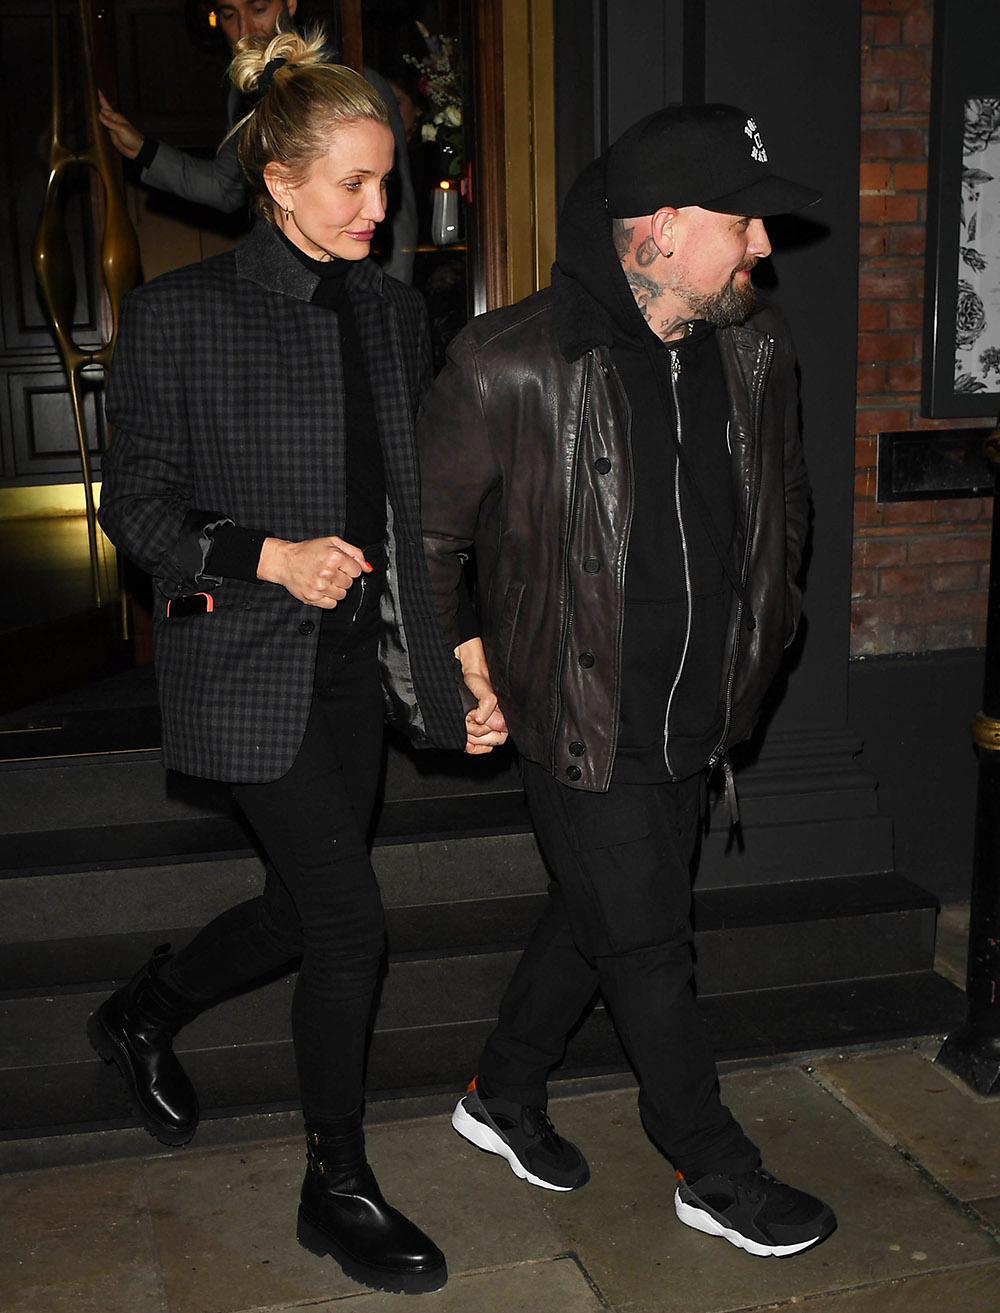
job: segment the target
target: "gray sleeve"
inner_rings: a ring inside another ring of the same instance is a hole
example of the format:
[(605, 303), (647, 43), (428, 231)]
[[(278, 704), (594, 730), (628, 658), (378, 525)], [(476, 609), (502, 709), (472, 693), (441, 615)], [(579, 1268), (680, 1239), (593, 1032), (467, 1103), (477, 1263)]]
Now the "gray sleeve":
[(387, 218), (392, 234), (392, 254), (382, 266), (386, 273), (406, 283), (411, 283), (418, 235), (418, 220), (416, 202), (409, 165), (409, 156), (405, 130), (392, 89), (381, 75), (371, 67), (365, 65), (364, 76), (386, 102), (395, 144), (394, 169), (399, 185), (396, 205)]
[(193, 202), (209, 206), (226, 213), (235, 212), (247, 203), (247, 184), (236, 155), (236, 138), (229, 138), (213, 158), (201, 159), (160, 141), (152, 162), (139, 174), (142, 182)]

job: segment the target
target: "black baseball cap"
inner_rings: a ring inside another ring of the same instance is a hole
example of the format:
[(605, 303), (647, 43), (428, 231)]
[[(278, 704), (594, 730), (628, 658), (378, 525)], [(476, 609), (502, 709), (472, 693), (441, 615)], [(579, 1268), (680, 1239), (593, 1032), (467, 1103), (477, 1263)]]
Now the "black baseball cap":
[(654, 112), (628, 129), (608, 151), (606, 186), (608, 213), (613, 217), (632, 217), (651, 214), (666, 204), (679, 209), (691, 205), (718, 212), (752, 216), (768, 216), (797, 210), (820, 200), (821, 192), (773, 174), (757, 122), (743, 110), (724, 103), (695, 106), (673, 105)]

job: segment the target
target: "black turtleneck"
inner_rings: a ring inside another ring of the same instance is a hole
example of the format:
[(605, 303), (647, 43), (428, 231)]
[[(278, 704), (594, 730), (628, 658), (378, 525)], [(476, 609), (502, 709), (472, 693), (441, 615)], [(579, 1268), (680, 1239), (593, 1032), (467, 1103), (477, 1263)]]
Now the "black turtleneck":
[[(310, 303), (322, 309), (334, 311), (338, 316), (344, 388), (346, 478), (345, 525), (331, 527), (331, 533), (338, 533), (346, 542), (363, 547), (383, 542), (386, 529), (386, 493), (385, 474), (367, 363), (362, 349), (346, 279), (351, 262), (334, 257), (326, 262), (310, 258), (278, 230), (286, 249), (319, 278)], [(219, 576), (255, 581), (261, 547), (267, 534), (235, 525), (224, 525), (214, 533), (208, 569)]]
[(379, 440), (368, 367), (361, 344), (347, 283), (347, 275), (352, 262), (335, 257), (327, 261), (314, 260), (281, 234), (287, 246), (302, 263), (319, 277), (310, 304), (336, 312), (339, 321), (341, 353), (344, 383), (346, 446), (346, 516), (341, 536), (348, 542), (358, 546), (374, 545), (384, 540), (386, 527), (386, 490), (383, 458)]

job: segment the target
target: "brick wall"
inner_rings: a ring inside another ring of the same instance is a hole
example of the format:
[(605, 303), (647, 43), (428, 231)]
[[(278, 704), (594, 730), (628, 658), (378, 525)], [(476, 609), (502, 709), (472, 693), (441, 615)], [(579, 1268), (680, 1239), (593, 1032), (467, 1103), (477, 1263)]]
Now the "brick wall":
[(876, 502), (876, 437), (878, 431), (983, 425), (987, 421), (925, 420), (920, 415), (924, 265), (933, 0), (862, 0), (862, 111), (861, 124), (859, 321), (851, 656), (920, 652), (984, 644), (992, 498), (884, 503)]

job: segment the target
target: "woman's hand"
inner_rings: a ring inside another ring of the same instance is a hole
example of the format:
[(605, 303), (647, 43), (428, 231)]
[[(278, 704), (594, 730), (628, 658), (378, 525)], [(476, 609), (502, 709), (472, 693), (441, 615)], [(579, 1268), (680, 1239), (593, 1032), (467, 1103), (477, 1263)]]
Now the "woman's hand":
[(135, 159), (141, 149), (144, 138), (143, 134), (137, 129), (120, 113), (113, 109), (102, 92), (98, 91), (99, 103), (99, 119), (108, 131), (114, 146), (126, 158)]
[(464, 681), (477, 701), (477, 706), (466, 715), (467, 742), (464, 751), (470, 755), (481, 755), (506, 742), (508, 735), (507, 725), (491, 683), (482, 642), (478, 637), (467, 641), (455, 648), (455, 655), (461, 664)]
[(335, 536), (295, 542), (269, 537), (264, 540), (257, 569), (258, 579), (279, 584), (300, 601), (325, 609), (333, 609), (346, 595), (354, 581), (362, 572), (367, 573), (372, 569), (360, 549)]

